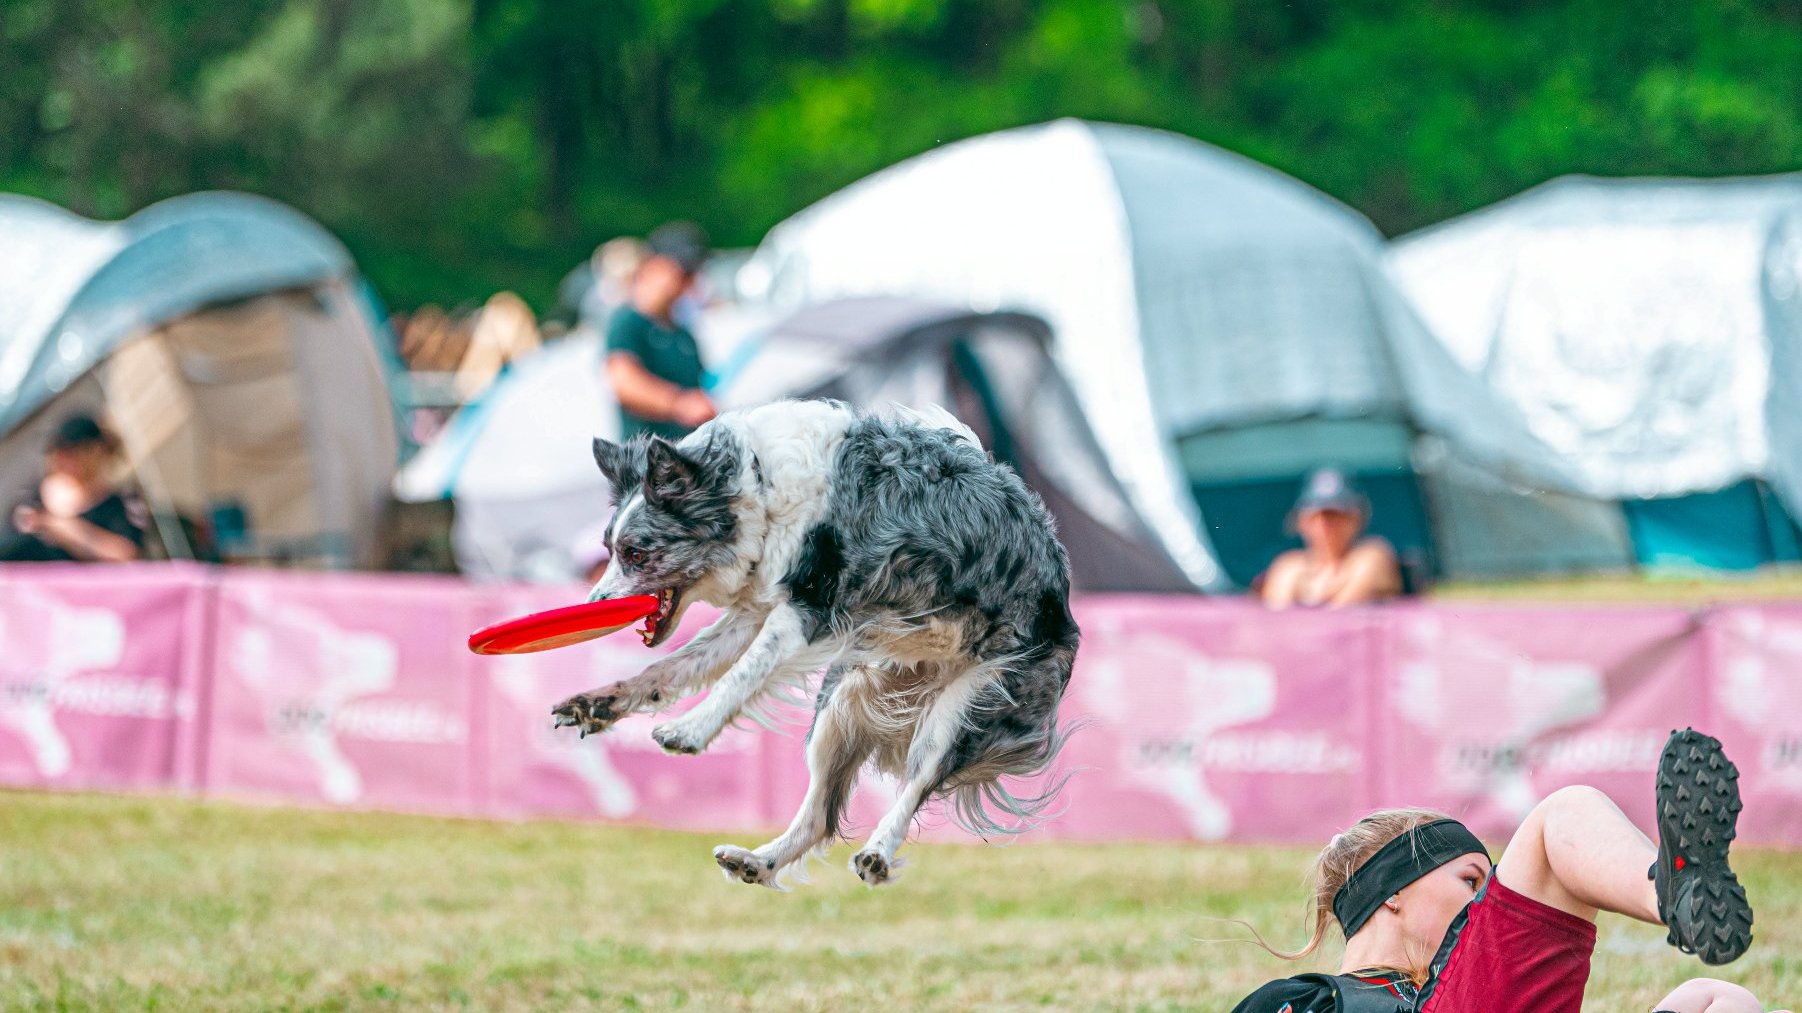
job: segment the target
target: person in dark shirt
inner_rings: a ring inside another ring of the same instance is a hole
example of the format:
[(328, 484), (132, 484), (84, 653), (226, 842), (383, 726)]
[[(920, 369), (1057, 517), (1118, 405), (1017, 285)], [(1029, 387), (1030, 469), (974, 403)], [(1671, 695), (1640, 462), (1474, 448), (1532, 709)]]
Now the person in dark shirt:
[(692, 224), (678, 223), (658, 228), (648, 239), (648, 252), (632, 279), (629, 303), (613, 313), (606, 332), (606, 372), (620, 407), (622, 439), (648, 434), (676, 441), (717, 414), (713, 403), (701, 389), (702, 364), (695, 338), (673, 315), (679, 299), (688, 291), (707, 254), (705, 234)]
[(141, 502), (121, 495), (112, 485), (109, 473), (117, 457), (117, 444), (91, 415), (74, 415), (61, 422), (46, 447), (46, 472), (36, 495), (15, 507), (10, 516), (10, 530), (0, 535), (0, 561), (79, 561), (128, 562), (140, 558), (144, 542), (145, 511)]

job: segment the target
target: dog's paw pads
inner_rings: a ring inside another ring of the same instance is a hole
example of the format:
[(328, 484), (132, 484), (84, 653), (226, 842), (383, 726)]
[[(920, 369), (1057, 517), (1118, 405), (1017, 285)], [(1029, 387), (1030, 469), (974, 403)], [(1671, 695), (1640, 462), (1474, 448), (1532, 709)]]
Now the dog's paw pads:
[(581, 736), (601, 733), (625, 715), (618, 697), (611, 693), (583, 693), (572, 697), (552, 708), (553, 727), (577, 727)]
[(728, 879), (754, 885), (775, 886), (776, 871), (773, 862), (743, 848), (723, 844), (714, 850), (714, 859)]
[(651, 733), (654, 740), (668, 753), (684, 755), (693, 755), (701, 753), (705, 746), (689, 729), (676, 722), (655, 726)]
[(852, 857), (851, 868), (867, 886), (877, 886), (890, 880), (891, 869), (889, 860), (878, 851), (862, 851)]

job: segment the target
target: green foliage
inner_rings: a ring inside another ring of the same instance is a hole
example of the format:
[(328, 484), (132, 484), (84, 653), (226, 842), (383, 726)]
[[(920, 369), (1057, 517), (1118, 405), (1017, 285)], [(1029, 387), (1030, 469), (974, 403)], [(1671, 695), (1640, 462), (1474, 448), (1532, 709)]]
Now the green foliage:
[(878, 168), (956, 138), (1066, 115), (1162, 126), (1236, 149), (1289, 171), (1369, 214), (1385, 231), (1399, 232), (1480, 206), (1562, 173), (1724, 175), (1802, 168), (1802, 8), (1792, 0), (1290, 0), (1047, 0), (235, 0), (230, 5), (148, 0), (0, 0), (0, 188), (38, 194), (93, 215), (116, 216), (187, 189), (230, 187), (269, 193), (316, 215), (341, 234), (395, 305), (478, 300), (497, 287), (517, 287), (543, 307), (561, 273), (600, 240), (679, 216), (702, 220), (724, 244), (749, 244), (785, 215)]

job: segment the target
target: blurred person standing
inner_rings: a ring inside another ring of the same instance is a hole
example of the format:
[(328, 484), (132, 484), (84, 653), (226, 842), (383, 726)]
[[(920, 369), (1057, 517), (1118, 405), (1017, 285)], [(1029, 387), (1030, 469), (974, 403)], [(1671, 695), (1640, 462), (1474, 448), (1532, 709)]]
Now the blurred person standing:
[(0, 561), (75, 561), (130, 562), (142, 556), (147, 514), (141, 501), (122, 495), (113, 485), (111, 473), (119, 455), (116, 439), (91, 416), (80, 414), (65, 419), (56, 429), (46, 447), (46, 469), (37, 494), (16, 507), (10, 515), (10, 530), (0, 535)]
[(660, 227), (647, 238), (647, 254), (632, 277), (629, 301), (612, 315), (606, 331), (606, 373), (620, 407), (622, 439), (648, 434), (676, 440), (715, 416), (716, 408), (701, 388), (702, 365), (695, 337), (676, 317), (678, 303), (689, 290), (708, 253), (705, 233), (691, 223), (674, 223)]
[(1386, 600), (1402, 593), (1402, 577), (1395, 550), (1381, 537), (1362, 538), (1371, 514), (1369, 500), (1337, 469), (1320, 469), (1310, 475), (1291, 513), (1290, 526), (1304, 541), (1304, 548), (1281, 553), (1264, 574), (1259, 592), (1264, 603), (1274, 609), (1298, 607), (1337, 607)]

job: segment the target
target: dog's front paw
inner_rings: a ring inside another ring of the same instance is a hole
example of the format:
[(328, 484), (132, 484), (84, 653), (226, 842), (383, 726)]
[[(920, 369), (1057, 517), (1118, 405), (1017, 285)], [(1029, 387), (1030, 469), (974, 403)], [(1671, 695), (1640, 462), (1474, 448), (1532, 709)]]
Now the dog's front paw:
[(714, 849), (714, 859), (729, 880), (737, 880), (744, 883), (776, 888), (776, 871), (772, 861), (760, 857), (753, 852), (736, 846), (722, 845)]
[(878, 851), (872, 850), (864, 850), (854, 855), (850, 863), (851, 868), (865, 884), (873, 887), (888, 882), (891, 876), (891, 867), (889, 859)]
[(555, 706), (552, 711), (554, 727), (574, 726), (578, 728), (581, 737), (602, 732), (625, 716), (627, 712), (618, 694), (610, 690), (577, 694)]
[(700, 754), (708, 744), (708, 739), (704, 737), (695, 729), (681, 721), (677, 720), (656, 726), (652, 731), (652, 737), (666, 752), (674, 754), (691, 755)]

